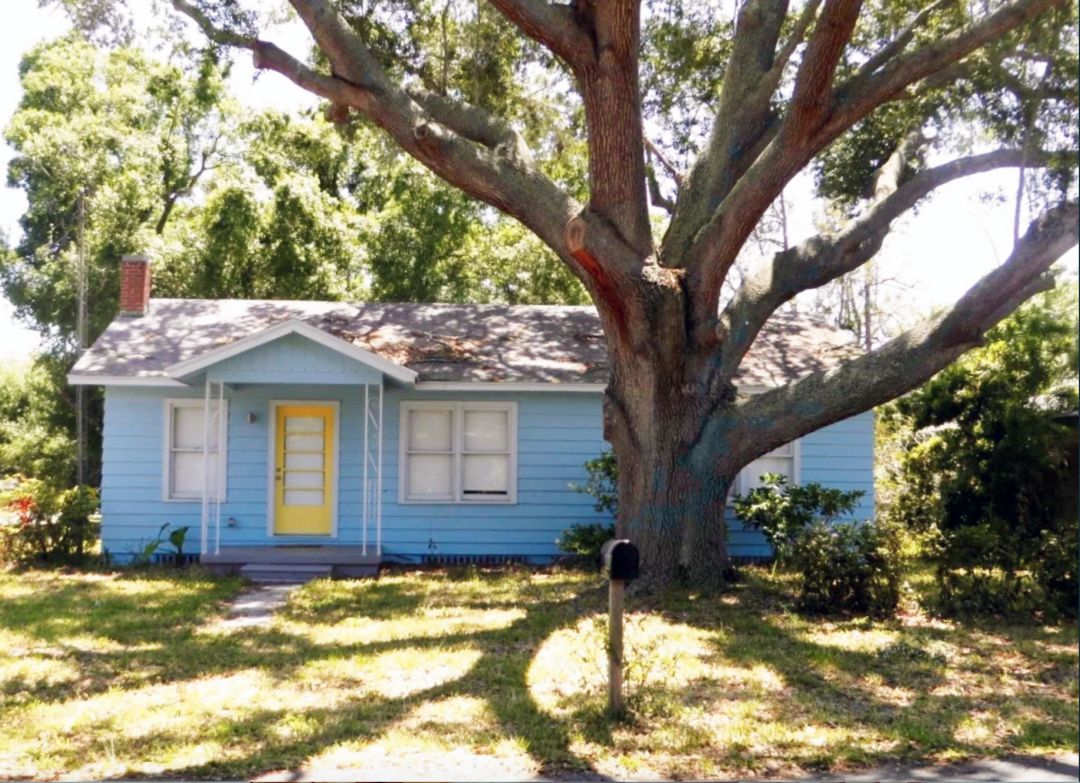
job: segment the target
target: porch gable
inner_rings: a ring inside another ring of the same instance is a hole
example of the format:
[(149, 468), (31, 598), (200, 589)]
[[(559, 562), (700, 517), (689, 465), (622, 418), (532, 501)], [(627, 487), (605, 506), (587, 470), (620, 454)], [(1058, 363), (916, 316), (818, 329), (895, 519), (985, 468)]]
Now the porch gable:
[(203, 373), (211, 382), (238, 383), (372, 384), (382, 384), (383, 375), (411, 386), (418, 375), (413, 371), (301, 321), (290, 319), (248, 337), (229, 343), (168, 367), (167, 374), (173, 379), (189, 382), (195, 381)]

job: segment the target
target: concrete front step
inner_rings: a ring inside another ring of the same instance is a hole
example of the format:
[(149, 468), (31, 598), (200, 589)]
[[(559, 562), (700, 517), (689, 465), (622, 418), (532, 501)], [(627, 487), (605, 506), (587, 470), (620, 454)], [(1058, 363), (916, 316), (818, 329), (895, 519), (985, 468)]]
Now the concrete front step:
[[(341, 545), (274, 545), (225, 547), (216, 553), (208, 553), (200, 556), (200, 562), (215, 573), (226, 574), (241, 574), (260, 582), (297, 583), (320, 577), (347, 578), (377, 577), (381, 557), (373, 551), (367, 553), (361, 546)], [(289, 574), (283, 578), (280, 573)]]
[(307, 582), (319, 578), (331, 578), (333, 574), (333, 566), (324, 564), (278, 564), (260, 563), (243, 565), (240, 569), (240, 575), (254, 582), (265, 584), (295, 584)]

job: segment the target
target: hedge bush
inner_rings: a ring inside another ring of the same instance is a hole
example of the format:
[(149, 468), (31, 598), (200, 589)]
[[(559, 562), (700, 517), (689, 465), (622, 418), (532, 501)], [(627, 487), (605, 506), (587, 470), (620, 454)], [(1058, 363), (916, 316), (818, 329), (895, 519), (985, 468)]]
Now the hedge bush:
[(875, 521), (830, 524), (820, 521), (811, 524), (795, 537), (791, 547), (789, 565), (800, 576), (799, 608), (812, 613), (846, 612), (863, 613), (879, 617), (891, 615), (897, 607), (900, 595), (901, 553), (901, 538), (895, 526)]

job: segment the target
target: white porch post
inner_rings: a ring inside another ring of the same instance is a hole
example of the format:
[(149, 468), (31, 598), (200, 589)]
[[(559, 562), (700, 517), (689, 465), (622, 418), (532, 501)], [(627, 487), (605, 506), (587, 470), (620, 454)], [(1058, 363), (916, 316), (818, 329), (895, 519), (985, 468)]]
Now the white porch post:
[(376, 555), (381, 557), (381, 520), (382, 498), (382, 485), (383, 419), (384, 385), (380, 380), (379, 391), (379, 414), (377, 435), (378, 439), (378, 458), (376, 476)]
[(209, 482), (208, 460), (210, 425), (211, 382), (208, 375), (204, 384), (204, 412), (202, 450), (202, 484), (200, 542), (200, 553), (205, 556), (208, 552)]
[(370, 444), (369, 431), (370, 405), (370, 384), (364, 383), (364, 403), (363, 416), (364, 420), (363, 437), (363, 470), (362, 543), (362, 555), (367, 556), (368, 520), (370, 505), (369, 492), (370, 494), (368, 468)]
[(218, 469), (215, 485), (214, 507), (215, 513), (215, 554), (220, 554), (221, 530), (221, 521), (222, 485), (221, 478), (222, 474), (227, 472), (229, 466), (223, 461), (223, 456), (226, 452), (224, 445), (227, 439), (227, 421), (225, 416), (224, 395), (225, 384), (222, 380), (219, 384), (218, 407), (217, 411), (218, 423), (217, 455)]

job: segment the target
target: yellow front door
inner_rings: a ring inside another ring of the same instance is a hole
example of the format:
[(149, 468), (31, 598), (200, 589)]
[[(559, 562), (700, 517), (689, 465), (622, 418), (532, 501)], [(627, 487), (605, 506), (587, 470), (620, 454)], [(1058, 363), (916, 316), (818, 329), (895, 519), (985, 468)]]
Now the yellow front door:
[(307, 404), (284, 404), (276, 406), (275, 421), (274, 509), (274, 533), (281, 535), (328, 535), (332, 534), (334, 483), (334, 456), (335, 407), (330, 405), (311, 403)]

